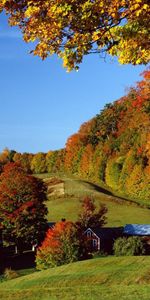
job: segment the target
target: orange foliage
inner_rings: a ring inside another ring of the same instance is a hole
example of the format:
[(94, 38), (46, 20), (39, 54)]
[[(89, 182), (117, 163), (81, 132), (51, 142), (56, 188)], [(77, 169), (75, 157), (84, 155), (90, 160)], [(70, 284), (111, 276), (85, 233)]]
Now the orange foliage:
[(80, 174), (81, 174), (86, 177), (87, 175), (88, 177), (90, 167), (92, 163), (93, 153), (94, 153), (92, 145), (88, 144), (85, 148), (80, 162)]

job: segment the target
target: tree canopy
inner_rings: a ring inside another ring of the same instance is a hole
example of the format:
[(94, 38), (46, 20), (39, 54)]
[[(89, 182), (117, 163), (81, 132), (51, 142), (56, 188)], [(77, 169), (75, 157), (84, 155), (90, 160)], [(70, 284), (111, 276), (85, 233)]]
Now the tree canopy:
[(64, 168), (66, 171), (74, 174), (93, 182), (104, 183), (112, 189), (117, 191), (124, 196), (133, 198), (137, 201), (141, 201), (149, 203), (150, 195), (150, 70), (148, 69), (143, 74), (143, 80), (137, 83), (137, 85), (128, 90), (127, 94), (113, 103), (108, 104), (94, 118), (81, 125), (79, 131), (68, 138), (65, 151)]
[(68, 1), (60, 0), (24, 0), (20, 1), (16, 0), (0, 0), (0, 11), (5, 10), (9, 15), (9, 25), (18, 25), (22, 31), (25, 42), (36, 42), (35, 48), (32, 52), (44, 59), (49, 55), (56, 54), (63, 59), (64, 66), (69, 70), (76, 69), (82, 61), (84, 56), (91, 53), (96, 53), (116, 55), (121, 63), (143, 64), (147, 64), (150, 58), (149, 43), (149, 16), (150, 8), (148, 0), (66, 0)]
[(70, 263), (74, 261), (78, 261), (79, 255), (80, 244), (78, 239), (76, 226), (72, 222), (66, 221), (62, 221), (57, 223), (56, 223), (54, 227), (49, 229), (47, 232), (45, 239), (42, 244), (38, 249), (36, 259), (36, 263), (37, 269), (44, 269), (56, 266), (65, 264)]
[(89, 226), (90, 228), (103, 227), (106, 223), (106, 215), (107, 211), (108, 211), (106, 206), (101, 204), (100, 205), (97, 209), (93, 199), (89, 198), (91, 197), (86, 196), (82, 201), (82, 205), (80, 215), (79, 213), (79, 218), (77, 222), (77, 224), (80, 228), (84, 230), (88, 228)]
[(39, 179), (32, 176), (26, 174), (22, 167), (15, 163), (9, 163), (5, 166), (0, 178), (0, 213), (1, 225), (3, 233), (3, 238), (8, 244), (12, 242), (17, 244), (28, 243), (38, 243), (44, 238), (46, 227), (47, 222), (46, 218), (47, 210), (46, 205), (43, 203), (46, 199), (46, 187), (43, 182)]

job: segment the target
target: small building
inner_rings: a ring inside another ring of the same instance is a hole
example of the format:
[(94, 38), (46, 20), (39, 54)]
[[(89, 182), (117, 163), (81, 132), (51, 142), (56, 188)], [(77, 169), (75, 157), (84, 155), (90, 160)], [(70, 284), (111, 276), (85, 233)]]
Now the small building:
[(123, 235), (127, 237), (132, 236), (136, 236), (140, 237), (143, 242), (144, 242), (145, 246), (146, 254), (150, 254), (150, 224), (126, 224), (124, 228)]
[(56, 222), (48, 222), (47, 225), (48, 225), (48, 229), (51, 229), (55, 226)]
[(113, 246), (114, 242), (117, 238), (121, 237), (123, 233), (123, 227), (105, 227), (101, 228), (87, 228), (83, 235), (85, 235), (91, 249), (91, 252), (101, 251), (110, 254), (112, 254), (113, 250)]
[(125, 225), (125, 226), (123, 231), (124, 235), (129, 236), (149, 236), (150, 238), (150, 225), (148, 224), (129, 224)]

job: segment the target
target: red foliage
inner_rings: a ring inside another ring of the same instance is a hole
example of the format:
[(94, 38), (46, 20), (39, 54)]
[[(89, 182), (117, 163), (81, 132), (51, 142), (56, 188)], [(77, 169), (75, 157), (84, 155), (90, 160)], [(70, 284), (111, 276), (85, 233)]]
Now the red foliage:
[(100, 205), (98, 209), (97, 209), (93, 199), (87, 196), (82, 201), (82, 207), (81, 212), (79, 215), (79, 219), (77, 223), (80, 228), (87, 229), (88, 227), (92, 228), (101, 227), (105, 224), (106, 224), (106, 217), (107, 209), (105, 205)]
[(40, 248), (39, 246), (39, 250), (45, 248), (51, 248), (52, 251), (62, 251), (61, 244), (61, 236), (65, 234), (69, 234), (71, 229), (72, 229), (73, 223), (68, 221), (63, 221), (56, 223), (54, 227), (49, 229), (46, 234), (46, 236), (41, 246)]
[(36, 260), (38, 270), (39, 269), (48, 268), (53, 266), (60, 265), (71, 262), (76, 261), (79, 257), (79, 248), (80, 248), (78, 239), (77, 234), (77, 229), (75, 225), (71, 222), (67, 221), (62, 221), (57, 223), (56, 223), (54, 227), (48, 230), (45, 239), (42, 244), (41, 247), (38, 248)]
[(2, 221), (3, 231), (5, 238), (8, 242), (12, 240), (20, 239), (24, 239), (24, 241), (30, 241), (39, 240), (44, 234), (46, 222), (45, 216), (47, 212), (47, 209), (44, 203), (46, 199), (46, 187), (42, 181), (30, 175), (27, 175), (23, 169), (16, 163), (10, 163), (5, 166), (3, 172), (0, 177), (0, 216)]
[(143, 147), (139, 147), (137, 150), (137, 155), (140, 156), (141, 156), (144, 150)]

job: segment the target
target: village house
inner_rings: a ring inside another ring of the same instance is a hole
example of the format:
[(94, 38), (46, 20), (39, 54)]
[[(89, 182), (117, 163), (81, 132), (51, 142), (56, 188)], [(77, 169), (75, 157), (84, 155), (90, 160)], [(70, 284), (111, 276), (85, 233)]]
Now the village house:
[(136, 236), (140, 237), (145, 244), (145, 249), (147, 254), (150, 254), (150, 225), (138, 224), (128, 224), (123, 227), (113, 227), (91, 228), (87, 228), (84, 234), (89, 242), (91, 249), (92, 252), (100, 251), (105, 252), (109, 254), (113, 254), (113, 246), (116, 239), (120, 237), (125, 237)]
[(113, 245), (115, 240), (120, 237), (123, 236), (123, 227), (103, 227), (101, 228), (87, 228), (87, 229), (84, 233), (84, 234), (89, 242), (91, 249), (91, 251), (95, 252), (98, 251), (106, 252), (107, 253), (112, 254), (113, 250)]
[[(113, 254), (113, 246), (116, 239), (120, 237), (139, 236), (145, 243), (146, 253), (150, 255), (150, 225), (138, 224), (128, 224), (123, 227), (107, 227), (87, 228), (83, 233), (88, 242), (88, 246), (90, 247), (92, 253), (93, 252), (103, 252), (109, 254)], [(0, 248), (5, 250), (6, 251), (18, 254), (18, 250), (16, 245), (11, 246), (3, 248), (2, 237), (2, 233), (1, 231), (0, 242)], [(39, 245), (32, 244), (34, 245), (29, 245), (28, 244), (27, 249), (23, 249), (23, 253), (25, 251), (31, 251), (35, 252), (38, 246)], [(48, 228), (52, 229), (54, 227), (56, 223), (54, 222), (48, 222)]]

